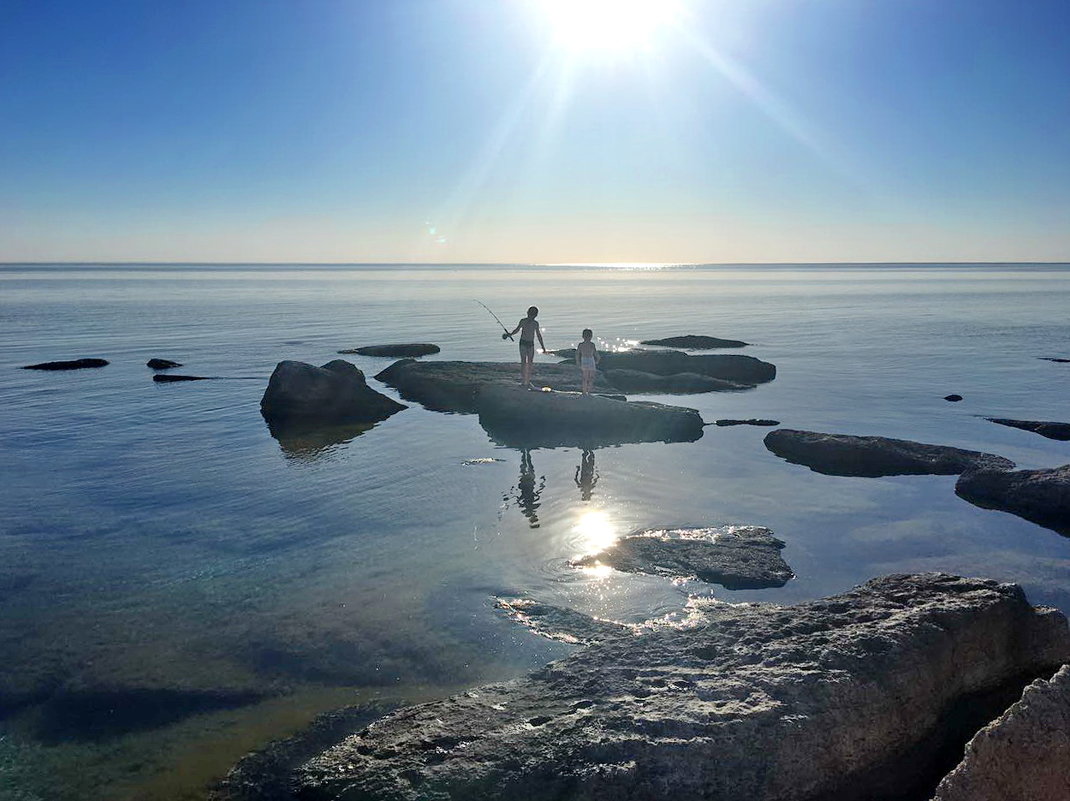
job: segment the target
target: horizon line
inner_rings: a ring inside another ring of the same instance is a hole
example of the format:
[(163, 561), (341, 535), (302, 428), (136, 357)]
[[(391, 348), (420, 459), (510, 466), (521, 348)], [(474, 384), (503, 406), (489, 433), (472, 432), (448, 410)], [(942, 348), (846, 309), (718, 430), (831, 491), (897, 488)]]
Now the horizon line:
[(523, 266), (546, 267), (657, 266), (759, 266), (838, 265), (873, 266), (886, 265), (1021, 265), (1025, 264), (1046, 265), (1070, 265), (1070, 260), (1001, 260), (995, 261), (961, 260), (862, 261), (854, 260), (826, 261), (733, 261), (713, 262), (691, 261), (638, 261), (544, 262), (511, 261), (493, 262), (460, 261), (450, 262), (410, 261), (241, 261), (192, 261), (186, 260), (164, 261), (127, 259), (109, 261), (87, 260), (28, 260), (0, 261), (0, 267), (17, 266), (102, 266), (125, 265), (168, 266), (396, 266), (438, 266), (519, 267)]

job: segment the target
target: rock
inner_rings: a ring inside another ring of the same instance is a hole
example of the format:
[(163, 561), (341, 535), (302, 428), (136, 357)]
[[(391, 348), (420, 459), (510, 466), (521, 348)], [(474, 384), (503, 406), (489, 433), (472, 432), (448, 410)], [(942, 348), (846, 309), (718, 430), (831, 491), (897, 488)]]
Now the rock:
[(720, 426), (733, 426), (744, 425), (768, 427), (780, 425), (780, 421), (769, 419), (758, 419), (753, 418), (749, 419), (719, 419), (715, 421), (715, 425)]
[(616, 388), (625, 392), (638, 392), (678, 394), (701, 393), (713, 391), (736, 391), (750, 389), (753, 385), (728, 381), (696, 373), (679, 373), (665, 376), (628, 369), (614, 369), (605, 373), (606, 379)]
[[(518, 362), (490, 363), (455, 361), (418, 362), (411, 359), (405, 359), (394, 363), (379, 373), (376, 378), (397, 390), (405, 399), (415, 401), (434, 411), (473, 413), (478, 412), (476, 399), (481, 389), (489, 384), (517, 388), (519, 380), (519, 366)], [(547, 386), (560, 391), (579, 391), (581, 387), (581, 372), (575, 365), (557, 364), (536, 364), (533, 377), (535, 388)], [(595, 389), (614, 390), (600, 374), (596, 380)]]
[(897, 475), (952, 475), (979, 468), (1013, 469), (1014, 462), (996, 455), (957, 448), (875, 436), (857, 436), (784, 429), (778, 429), (767, 434), (764, 441), (767, 448), (775, 454), (793, 463), (804, 465), (817, 472), (829, 475), (871, 477)]
[(728, 526), (723, 528), (655, 529), (640, 531), (623, 538), (605, 551), (579, 559), (574, 564), (580, 566), (608, 565), (620, 571), (680, 577), (696, 577), (703, 581), (719, 584), (729, 589), (752, 589), (782, 586), (795, 575), (779, 554), (785, 544), (774, 536), (769, 529), (751, 526)]
[(211, 380), (213, 377), (167, 374), (157, 374), (153, 376), (153, 381), (160, 383), (181, 382), (192, 381)]
[(427, 343), (403, 343), (401, 344), (373, 345), (337, 351), (341, 354), (356, 354), (370, 356), (403, 358), (437, 354), (441, 350), (439, 346)]
[(589, 644), (628, 632), (637, 632), (637, 627), (591, 617), (570, 609), (554, 606), (523, 598), (515, 599), (498, 598), (495, 605), (513, 619), (531, 629), (536, 633), (547, 638), (572, 643)]
[(945, 396), (944, 400), (951, 402), (959, 402), (963, 400), (963, 396), (956, 394), (950, 394), (952, 395)]
[(999, 418), (985, 418), (994, 423), (1033, 432), (1050, 439), (1062, 441), (1070, 441), (1070, 423), (1056, 422), (1029, 421)]
[(690, 350), (698, 350), (722, 348), (734, 348), (744, 347), (750, 344), (742, 341), (700, 335), (683, 335), (659, 339), (645, 340), (639, 343), (645, 345), (660, 346)]
[(517, 386), (487, 385), (481, 389), (477, 401), (481, 426), (499, 443), (517, 447), (595, 447), (601, 445), (660, 441), (667, 442), (694, 441), (702, 436), (703, 422), (697, 410), (646, 402), (632, 402), (576, 393), (526, 390)]
[(334, 360), (320, 367), (297, 361), (282, 361), (275, 368), (261, 402), (262, 415), (274, 426), (320, 424), (369, 423), (383, 420), (407, 407), (367, 386), (363, 373), (352, 364), (343, 360)]
[(183, 366), (182, 364), (172, 360), (157, 358), (152, 358), (147, 361), (146, 366), (155, 370), (159, 370), (177, 368)]
[(1052, 362), (1059, 363), (1070, 363), (1070, 358), (1048, 357), (1038, 357), (1038, 358)]
[(666, 376), (681, 373), (696, 373), (731, 382), (742, 384), (755, 385), (772, 381), (776, 375), (776, 366), (750, 356), (713, 354), (691, 355), (677, 351), (636, 350), (632, 351), (601, 353), (600, 370), (607, 371), (624, 369)]
[[(941, 762), (991, 717), (978, 695), (1000, 688), (1017, 687), (1070, 658), (1066, 618), (1056, 610), (1031, 608), (1018, 586), (937, 574), (880, 578), (839, 596), (785, 608), (739, 604), (703, 624), (654, 627), (641, 636), (614, 635), (522, 678), (394, 712), (309, 759), (280, 782), (301, 800), (415, 801), (419, 799), (479, 799), (483, 801), (745, 799), (749, 801), (794, 801), (921, 797), (959, 756)], [(963, 739), (954, 738), (946, 720), (963, 714), (981, 717)]]
[(104, 367), (110, 364), (108, 360), (97, 358), (78, 358), (80, 359), (65, 361), (54, 361), (25, 366), (21, 369), (53, 371), (69, 370)]
[(940, 782), (933, 801), (1065, 801), (1070, 798), (1070, 666), (1064, 666), (1049, 680), (1038, 680), (1026, 687), (1020, 699), (998, 719), (981, 729), (968, 744), (963, 761)]
[(955, 491), (961, 497), (979, 506), (1012, 513), (1070, 537), (1070, 464), (1051, 469), (1021, 470), (1010, 472), (993, 469), (979, 470), (963, 474), (956, 484)]

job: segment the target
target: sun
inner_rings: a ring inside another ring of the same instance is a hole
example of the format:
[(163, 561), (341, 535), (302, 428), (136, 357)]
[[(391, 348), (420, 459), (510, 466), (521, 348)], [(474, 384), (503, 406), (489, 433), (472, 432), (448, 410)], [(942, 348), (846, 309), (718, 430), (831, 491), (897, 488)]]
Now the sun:
[(658, 33), (678, 18), (679, 8), (675, 0), (540, 0), (540, 4), (549, 21), (557, 44), (571, 51), (601, 51), (622, 52), (645, 48)]

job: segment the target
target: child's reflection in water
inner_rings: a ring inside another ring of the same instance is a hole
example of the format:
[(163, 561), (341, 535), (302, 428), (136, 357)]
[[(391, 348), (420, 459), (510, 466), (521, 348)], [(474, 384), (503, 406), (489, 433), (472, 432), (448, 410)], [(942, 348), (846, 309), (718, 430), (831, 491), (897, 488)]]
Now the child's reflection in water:
[(598, 475), (596, 471), (594, 451), (587, 449), (583, 449), (581, 457), (581, 461), (575, 472), (574, 481), (579, 488), (582, 501), (588, 501), (592, 499), (594, 488), (598, 480)]
[(541, 494), (545, 488), (545, 476), (536, 477), (530, 449), (523, 449), (521, 453), (520, 472), (517, 484), (511, 491), (503, 496), (503, 500), (508, 504), (515, 499), (518, 507), (522, 513), (528, 520), (531, 528), (538, 528), (540, 524), (537, 511), (541, 504)]

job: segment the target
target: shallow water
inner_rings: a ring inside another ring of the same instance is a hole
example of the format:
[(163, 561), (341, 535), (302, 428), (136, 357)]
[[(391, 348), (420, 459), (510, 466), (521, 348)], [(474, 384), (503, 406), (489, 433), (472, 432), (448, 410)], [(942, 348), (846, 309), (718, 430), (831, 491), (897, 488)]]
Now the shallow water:
[[(0, 458), (4, 490), (0, 511), (0, 799), (199, 798), (204, 785), (250, 747), (294, 730), (319, 711), (376, 697), (416, 700), (525, 670), (571, 650), (511, 624), (493, 606), (494, 596), (525, 596), (630, 623), (673, 612), (691, 595), (790, 602), (831, 594), (882, 573), (937, 569), (1021, 582), (1032, 601), (1070, 609), (1070, 540), (1011, 515), (976, 508), (953, 495), (954, 477), (837, 478), (783, 462), (762, 447), (763, 428), (709, 428), (697, 443), (628, 445), (597, 450), (539, 449), (528, 455), (493, 444), (472, 415), (440, 415), (415, 405), (373, 428), (280, 442), (270, 436), (257, 408), (267, 377), (281, 358), (325, 363), (341, 348), (392, 341), (436, 341), (443, 359), (508, 360), (515, 356), (475, 297), (512, 325), (531, 302), (539, 305), (548, 347), (568, 347), (588, 325), (604, 348), (671, 334), (706, 333), (755, 343), (743, 352), (777, 364), (778, 379), (749, 392), (655, 398), (698, 408), (705, 419), (769, 417), (795, 428), (901, 437), (1000, 453), (1029, 468), (1070, 462), (1070, 444), (986, 422), (982, 416), (1069, 420), (1070, 366), (1037, 359), (1070, 355), (1070, 266), (786, 266), (641, 269), (554, 267), (388, 267), (12, 266), (0, 267)], [(707, 585), (569, 567), (568, 561), (639, 527), (738, 524), (766, 525), (788, 544), (783, 555), (798, 575), (782, 589), (732, 592)], [(183, 361), (180, 373), (254, 379), (154, 385), (144, 361), (153, 356)], [(65, 373), (20, 371), (18, 365), (80, 356), (107, 357), (108, 368)], [(347, 355), (371, 377), (392, 360)], [(955, 405), (941, 399), (954, 391), (966, 399)]]

